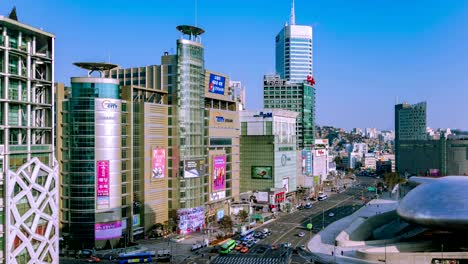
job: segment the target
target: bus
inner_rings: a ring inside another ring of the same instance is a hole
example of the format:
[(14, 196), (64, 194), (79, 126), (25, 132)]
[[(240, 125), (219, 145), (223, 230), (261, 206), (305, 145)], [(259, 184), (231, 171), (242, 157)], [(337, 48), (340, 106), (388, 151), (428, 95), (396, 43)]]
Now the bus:
[(220, 253), (223, 254), (227, 254), (231, 252), (231, 250), (233, 250), (235, 248), (236, 244), (235, 240), (231, 239), (230, 240), (226, 242), (226, 243), (221, 246)]
[(254, 230), (252, 229), (244, 231), (239, 235), (241, 236), (240, 240), (243, 241), (247, 240), (253, 237), (254, 233)]
[(140, 252), (138, 253), (120, 254), (119, 257), (119, 264), (138, 263), (151, 263), (152, 261), (152, 253), (146, 252)]

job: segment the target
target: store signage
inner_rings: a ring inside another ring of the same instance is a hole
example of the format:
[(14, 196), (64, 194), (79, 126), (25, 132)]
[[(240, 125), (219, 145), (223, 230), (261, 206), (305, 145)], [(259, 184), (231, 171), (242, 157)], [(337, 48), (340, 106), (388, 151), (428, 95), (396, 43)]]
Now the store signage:
[(317, 153), (315, 153), (317, 157), (322, 156), (324, 156), (326, 154), (326, 150), (324, 149), (316, 149), (315, 152)]
[(95, 226), (95, 240), (106, 240), (111, 239), (120, 238), (122, 234), (122, 222), (120, 221), (115, 221), (117, 222), (101, 223), (96, 223)]
[(268, 112), (263, 113), (265, 112), (261, 112), (257, 115), (254, 115), (254, 117), (259, 117), (268, 118), (272, 118), (273, 116), (271, 112), (266, 113)]
[(284, 153), (281, 157), (281, 164), (282, 166), (286, 166), (287, 161), (289, 161), (292, 159), (289, 157), (285, 154)]
[(223, 116), (219, 115), (217, 115), (216, 117), (215, 115), (215, 119), (217, 123), (233, 123), (233, 119), (224, 118)]
[(103, 109), (106, 109), (117, 110), (118, 106), (117, 104), (109, 100), (104, 100), (103, 102), (102, 100), (102, 105)]

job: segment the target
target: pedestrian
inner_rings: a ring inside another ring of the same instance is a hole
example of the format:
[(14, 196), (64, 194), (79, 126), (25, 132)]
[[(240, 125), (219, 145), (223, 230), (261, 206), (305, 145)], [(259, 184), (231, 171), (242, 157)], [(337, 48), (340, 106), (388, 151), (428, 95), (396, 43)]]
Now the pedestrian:
[(343, 250), (341, 250), (341, 254), (343, 257), (344, 253), (343, 255)]
[(332, 250), (331, 255), (334, 256), (334, 251), (333, 252)]

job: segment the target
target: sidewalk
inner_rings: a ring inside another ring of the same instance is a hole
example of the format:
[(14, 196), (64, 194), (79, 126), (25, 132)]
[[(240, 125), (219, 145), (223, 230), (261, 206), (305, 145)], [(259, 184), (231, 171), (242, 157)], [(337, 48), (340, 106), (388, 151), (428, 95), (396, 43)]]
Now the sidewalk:
[[(355, 258), (355, 250), (360, 247), (351, 248), (349, 247), (344, 248), (335, 246), (335, 238), (341, 231), (345, 229), (359, 217), (368, 217), (396, 209), (398, 201), (390, 199), (376, 199), (370, 201), (367, 205), (361, 208), (353, 214), (334, 222), (313, 237), (308, 244), (308, 249), (313, 253), (333, 263), (372, 263), (374, 262), (369, 262)], [(335, 256), (331, 256), (334, 251)], [(343, 250), (343, 256), (340, 254)]]

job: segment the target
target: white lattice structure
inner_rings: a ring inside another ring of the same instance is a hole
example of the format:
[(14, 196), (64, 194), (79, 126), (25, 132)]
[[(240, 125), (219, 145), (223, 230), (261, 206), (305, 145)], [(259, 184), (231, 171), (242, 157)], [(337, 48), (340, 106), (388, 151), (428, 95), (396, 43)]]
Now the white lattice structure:
[(46, 166), (37, 158), (33, 158), (19, 168), (17, 172), (8, 171), (8, 177), (6, 197), (6, 246), (5, 259), (7, 264), (28, 263), (34, 264), (43, 263), (59, 263), (58, 245), (59, 245), (58, 227), (59, 223), (58, 182), (58, 164), (56, 161), (53, 168)]

